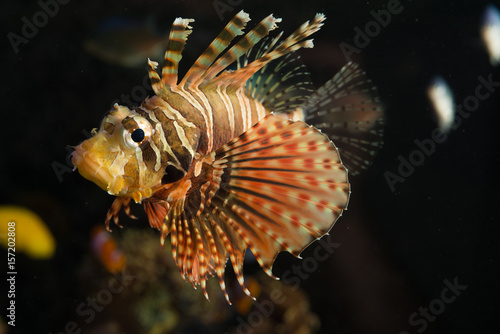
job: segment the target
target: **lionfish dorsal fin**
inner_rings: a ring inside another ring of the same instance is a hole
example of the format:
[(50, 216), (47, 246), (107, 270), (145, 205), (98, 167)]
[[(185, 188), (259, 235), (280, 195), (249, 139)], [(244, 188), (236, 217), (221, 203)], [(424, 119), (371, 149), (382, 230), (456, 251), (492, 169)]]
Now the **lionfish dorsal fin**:
[(155, 94), (159, 95), (160, 93), (163, 89), (163, 85), (159, 76), (156, 70), (157, 69), (158, 63), (154, 61), (151, 61), (148, 57), (147, 68), (148, 74), (150, 79), (151, 85), (155, 93)]
[(256, 44), (269, 34), (270, 31), (277, 28), (277, 23), (281, 22), (281, 18), (276, 18), (271, 14), (265, 18), (250, 31), (243, 36), (240, 40), (227, 51), (214, 63), (207, 70), (203, 78), (206, 83), (230, 65), (244, 55)]
[(192, 27), (188, 25), (194, 21), (194, 19), (190, 19), (176, 18), (172, 26), (169, 37), (168, 47), (164, 57), (164, 61), (162, 69), (162, 83), (166, 86), (174, 86), (177, 84), (178, 74), (178, 65), (182, 57), (182, 52), (186, 43), (187, 38), (192, 31)]
[[(241, 87), (246, 83), (249, 78), (269, 63), (269, 62), (293, 52), (301, 48), (312, 48), (313, 44), (311, 39), (303, 40), (319, 30), (322, 25), (326, 17), (322, 14), (317, 14), (312, 21), (308, 21), (301, 25), (299, 28), (276, 47), (272, 51), (263, 53), (262, 57), (256, 59), (245, 66), (233, 72), (225, 72), (221, 74), (213, 80), (213, 84), (222, 84), (226, 83), (228, 87), (235, 88)], [(276, 38), (271, 43), (277, 43)]]
[(173, 23), (169, 36), (169, 39), (167, 49), (165, 53), (162, 69), (162, 73), (161, 80), (156, 70), (158, 63), (148, 60), (148, 71), (152, 86), (155, 94), (160, 95), (160, 93), (163, 89), (176, 86), (178, 79), (178, 66), (182, 56), (182, 52), (186, 43), (187, 38), (192, 31), (192, 27), (188, 24), (194, 22), (194, 19), (190, 19), (176, 18)]
[[(246, 83), (247, 94), (264, 105), (267, 109), (279, 114), (283, 113), (287, 114), (293, 112), (305, 102), (308, 100), (315, 90), (310, 77), (310, 73), (302, 62), (299, 55), (293, 53), (289, 53), (283, 57), (266, 65), (260, 70), (250, 77)], [(256, 59), (258, 59), (270, 52), (275, 48), (280, 36), (273, 38), (267, 38), (256, 47), (254, 47), (243, 56), (238, 59), (238, 68), (242, 68)]]
[(192, 83), (196, 83), (206, 70), (215, 60), (228, 46), (237, 35), (242, 35), (246, 24), (250, 19), (248, 14), (242, 10), (237, 13), (207, 48), (198, 58), (186, 74), (179, 85), (182, 87), (188, 86)]

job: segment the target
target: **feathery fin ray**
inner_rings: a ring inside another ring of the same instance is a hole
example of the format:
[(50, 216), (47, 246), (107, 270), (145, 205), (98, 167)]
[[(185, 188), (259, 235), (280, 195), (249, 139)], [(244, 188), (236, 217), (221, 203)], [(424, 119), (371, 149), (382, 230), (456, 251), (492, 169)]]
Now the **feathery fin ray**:
[[(310, 78), (310, 74), (299, 57), (293, 53), (289, 53), (282, 58), (274, 61), (266, 65), (260, 70), (250, 77), (246, 83), (247, 94), (263, 104), (268, 110), (272, 110), (276, 113), (288, 113), (293, 111), (300, 106), (313, 94), (315, 90)], [(254, 60), (260, 58), (274, 49), (281, 35), (273, 39), (266, 38), (259, 46), (251, 49), (242, 57), (238, 58), (238, 68), (242, 68)]]

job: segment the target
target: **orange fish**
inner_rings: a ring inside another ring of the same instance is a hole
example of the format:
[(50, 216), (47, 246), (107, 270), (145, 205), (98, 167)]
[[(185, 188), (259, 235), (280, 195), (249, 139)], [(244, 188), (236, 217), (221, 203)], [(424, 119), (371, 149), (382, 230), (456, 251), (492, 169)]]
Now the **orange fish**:
[[(178, 66), (193, 20), (178, 18), (173, 23), (160, 77), (157, 71), (158, 63), (148, 60), (148, 71), (155, 95), (134, 108), (116, 105), (106, 114), (98, 130), (93, 130), (93, 136), (76, 147), (72, 155), (72, 162), (82, 175), (116, 197), (105, 220), (108, 228), (111, 220), (118, 225), (118, 213), (122, 207), (130, 215), (130, 200), (142, 204), (148, 216), (150, 225), (161, 231), (161, 244), (170, 235), (172, 254), (183, 278), (195, 285), (200, 285), (207, 299), (206, 282), (208, 277), (215, 274), (228, 302), (224, 278), (226, 260), (230, 259), (238, 281), (245, 293), (251, 295), (245, 286), (242, 270), (245, 250), (250, 249), (263, 269), (271, 276), (273, 263), (279, 251), (288, 251), (297, 257), (312, 242), (328, 233), (347, 206), (350, 194), (347, 172), (336, 147), (326, 135), (338, 142), (349, 166), (358, 169), (366, 165), (381, 143), (382, 112), (374, 87), (357, 65), (349, 63), (331, 80), (315, 92), (305, 67), (291, 54), (298, 49), (314, 47), (309, 36), (319, 30), (325, 19), (324, 14), (317, 14), (312, 21), (306, 22), (287, 38), (281, 39), (282, 35), (265, 38), (281, 20), (269, 15), (244, 35), (243, 31), (249, 19), (248, 13), (241, 11), (234, 17), (189, 70), (182, 80), (178, 83)], [(236, 62), (237, 70), (228, 70), (228, 66)], [(239, 35), (243, 36), (229, 48), (232, 40)]]
[(103, 265), (109, 272), (113, 273), (117, 272), (121, 272), (124, 267), (126, 263), (125, 256), (121, 250), (120, 250), (116, 241), (102, 226), (95, 226), (91, 232), (91, 241), (92, 249), (94, 253), (99, 259)]

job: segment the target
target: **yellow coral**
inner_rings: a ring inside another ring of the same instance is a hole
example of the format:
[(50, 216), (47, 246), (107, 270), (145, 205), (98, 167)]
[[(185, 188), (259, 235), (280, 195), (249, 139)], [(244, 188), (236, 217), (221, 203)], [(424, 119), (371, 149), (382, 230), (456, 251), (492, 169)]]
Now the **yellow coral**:
[[(54, 238), (50, 231), (42, 219), (34, 212), (24, 207), (11, 205), (0, 205), (0, 244), (5, 247), (9, 247), (9, 242), (14, 243), (16, 252), (23, 252), (32, 258), (37, 259), (44, 259), (51, 258), (55, 251), (56, 243)], [(9, 226), (9, 222), (15, 222), (15, 231)], [(14, 234), (9, 235), (9, 232), (15, 232), (15, 241), (7, 238), (12, 238)]]

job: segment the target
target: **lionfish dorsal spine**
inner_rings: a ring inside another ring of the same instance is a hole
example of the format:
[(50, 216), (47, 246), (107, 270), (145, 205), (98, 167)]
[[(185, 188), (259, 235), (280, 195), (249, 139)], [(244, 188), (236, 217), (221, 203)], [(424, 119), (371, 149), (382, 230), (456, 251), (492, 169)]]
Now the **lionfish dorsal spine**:
[(207, 48), (198, 58), (186, 74), (178, 86), (187, 87), (192, 85), (193, 83), (195, 87), (205, 72), (215, 60), (229, 45), (236, 36), (242, 35), (247, 22), (250, 21), (249, 15), (243, 10), (236, 14)]
[(160, 95), (163, 88), (163, 85), (159, 76), (156, 70), (158, 65), (158, 63), (154, 61), (151, 61), (148, 57), (147, 68), (147, 69), (152, 88), (156, 95)]
[(276, 18), (271, 14), (265, 18), (250, 31), (243, 36), (240, 40), (227, 51), (208, 68), (203, 77), (205, 82), (207, 82), (213, 78), (219, 73), (225, 69), (231, 64), (250, 50), (255, 45), (268, 35), (270, 31), (277, 28), (277, 23), (281, 22), (281, 18)]
[(176, 18), (172, 26), (169, 37), (168, 47), (164, 57), (164, 61), (162, 69), (162, 83), (164, 86), (171, 87), (177, 85), (178, 77), (178, 66), (182, 56), (182, 52), (186, 43), (187, 38), (192, 31), (192, 27), (188, 25), (194, 21), (194, 19), (190, 19)]
[[(211, 83), (215, 85), (222, 84), (227, 84), (229, 88), (239, 88), (246, 84), (249, 78), (265, 66), (270, 62), (285, 55), (295, 51), (301, 48), (312, 48), (313, 44), (311, 39), (303, 40), (320, 29), (326, 17), (322, 14), (317, 14), (312, 22), (308, 21), (306, 22), (282, 42), (273, 50), (264, 54), (259, 58), (233, 72), (224, 72), (212, 80)], [(277, 43), (277, 39), (272, 41), (273, 44)]]
[(186, 43), (187, 38), (192, 31), (192, 27), (188, 24), (194, 22), (194, 19), (190, 19), (176, 18), (173, 23), (172, 27), (170, 31), (168, 44), (166, 50), (162, 67), (162, 74), (161, 79), (157, 71), (158, 63), (148, 59), (147, 68), (152, 87), (156, 95), (161, 95), (162, 90), (171, 88), (177, 85), (178, 77), (178, 69), (179, 63), (182, 57), (182, 52)]

